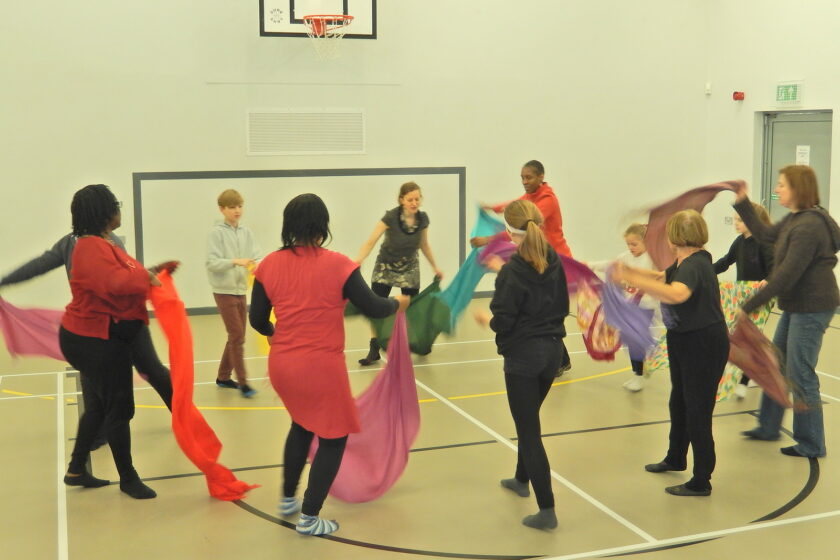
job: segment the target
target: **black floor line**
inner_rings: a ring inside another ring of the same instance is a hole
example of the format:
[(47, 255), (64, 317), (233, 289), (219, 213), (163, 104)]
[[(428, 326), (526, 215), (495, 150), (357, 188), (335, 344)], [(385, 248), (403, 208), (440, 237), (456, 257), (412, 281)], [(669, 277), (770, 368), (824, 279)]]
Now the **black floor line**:
[[(354, 546), (393, 552), (434, 557), (485, 560), (523, 560), (542, 557), (540, 555), (526, 556), (491, 555), (455, 553), (410, 549), (360, 541), (326, 534), (320, 538)], [(819, 480), (820, 469), (818, 459), (809, 458), (809, 477), (804, 487), (795, 497), (779, 508), (751, 522), (752, 523), (772, 520), (788, 512), (804, 501), (814, 490)], [(543, 438), (664, 424), (670, 423), (670, 419), (654, 421), (542, 434)], [(724, 538), (716, 537), (623, 553), (605, 555), (601, 557), (620, 557), (685, 547)], [(249, 504), (240, 500), (232, 502), (244, 510), (265, 520), (294, 531), (295, 525), (266, 513)], [(495, 439), (482, 441), (469, 442), (411, 449), (411, 453), (499, 443)], [(190, 477), (203, 476), (202, 472), (196, 472), (145, 478), (141, 479), (147, 482)], [(272, 464), (229, 469), (234, 472), (280, 468), (283, 464)], [(748, 410), (713, 415), (717, 417), (722, 417), (746, 414), (757, 417), (757, 410)], [(790, 431), (783, 428), (785, 434), (792, 436)]]
[[(813, 491), (818, 483), (820, 474), (819, 461), (815, 458), (808, 458), (809, 464), (809, 477), (801, 491), (783, 506), (749, 523), (755, 523), (773, 520), (788, 512), (804, 501)], [(632, 552), (607, 555), (602, 557), (620, 557), (680, 548), (721, 539), (725, 537), (714, 537), (676, 544), (640, 550)], [(791, 437), (793, 436), (792, 432), (783, 427), (782, 432)], [(750, 414), (757, 417), (757, 411), (749, 411)]]
[[(445, 558), (457, 558), (483, 560), (523, 560), (541, 557), (535, 555), (527, 556), (515, 555), (496, 555), (456, 553), (411, 549), (371, 543), (349, 539), (332, 535), (324, 535), (316, 538), (328, 540), (354, 546), (391, 552)], [(233, 501), (234, 504), (263, 519), (290, 529), (295, 530), (294, 524), (270, 515), (242, 501)], [(300, 537), (304, 539), (313, 537)]]

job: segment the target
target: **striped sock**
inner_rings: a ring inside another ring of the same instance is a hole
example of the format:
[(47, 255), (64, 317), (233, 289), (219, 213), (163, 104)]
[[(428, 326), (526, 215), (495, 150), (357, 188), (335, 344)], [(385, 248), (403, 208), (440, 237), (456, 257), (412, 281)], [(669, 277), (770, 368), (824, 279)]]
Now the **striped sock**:
[(321, 519), (320, 517), (301, 514), (301, 515), (296, 527), (296, 531), (301, 534), (314, 536), (330, 534), (338, 530), (339, 525), (336, 521)]
[(300, 511), (301, 505), (300, 501), (293, 497), (283, 497), (278, 505), (278, 509), (279, 513), (283, 516), (287, 516), (292, 515)]

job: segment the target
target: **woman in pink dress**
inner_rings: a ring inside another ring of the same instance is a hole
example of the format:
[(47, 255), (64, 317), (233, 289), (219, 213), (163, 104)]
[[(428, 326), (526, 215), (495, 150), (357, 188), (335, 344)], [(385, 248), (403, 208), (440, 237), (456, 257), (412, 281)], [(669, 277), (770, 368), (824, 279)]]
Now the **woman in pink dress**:
[[(343, 311), (348, 298), (367, 316), (377, 318), (385, 317), (408, 307), (409, 297), (383, 298), (374, 294), (363, 280), (357, 264), (348, 257), (321, 247), (330, 237), (328, 211), (322, 200), (315, 194), (301, 194), (285, 207), (282, 232), (283, 247), (265, 257), (256, 271), (249, 315), (251, 327), (270, 338), (269, 373), (272, 384), (291, 416), (292, 424), (285, 444), (283, 496), (278, 509), (283, 516), (301, 512), (296, 531), (302, 534), (319, 535), (331, 533), (338, 529), (337, 522), (320, 518), (319, 512), (340, 466), (348, 434), (360, 431), (359, 421), (348, 378), (344, 354), (344, 334)], [(294, 497), (314, 434), (319, 438), (318, 450), (312, 462), (307, 488), (301, 503)], [(277, 328), (268, 320), (273, 307)]]

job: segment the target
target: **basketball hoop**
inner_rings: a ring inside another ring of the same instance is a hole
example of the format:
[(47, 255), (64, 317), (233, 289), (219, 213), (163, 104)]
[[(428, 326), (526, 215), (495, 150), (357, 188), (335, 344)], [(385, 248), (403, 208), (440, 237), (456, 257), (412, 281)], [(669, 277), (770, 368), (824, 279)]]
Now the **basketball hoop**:
[(305, 15), (302, 19), (306, 28), (308, 37), (312, 40), (316, 52), (321, 59), (331, 59), (337, 57), (340, 41), (344, 36), (348, 25), (353, 21), (354, 17), (349, 15)]

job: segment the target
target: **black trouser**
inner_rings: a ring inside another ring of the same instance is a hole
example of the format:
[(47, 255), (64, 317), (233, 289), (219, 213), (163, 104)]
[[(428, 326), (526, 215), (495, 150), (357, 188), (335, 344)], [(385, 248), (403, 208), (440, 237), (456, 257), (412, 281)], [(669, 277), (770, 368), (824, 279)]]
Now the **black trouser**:
[(689, 443), (692, 449), (694, 460), (693, 477), (687, 484), (694, 489), (707, 489), (716, 461), (715, 448), (712, 431), (712, 421), (718, 385), (722, 376), (729, 352), (729, 342), (725, 323), (718, 323), (698, 330), (685, 333), (668, 331), (667, 338), (672, 387), (669, 403), (671, 426), (669, 437), (669, 447), (665, 462), (676, 468), (686, 468)]
[[(393, 286), (385, 284), (373, 282), (371, 287), (372, 291), (377, 295), (381, 297), (388, 297), (390, 293)], [(400, 288), (402, 295), (414, 296), (419, 293), (419, 288), (407, 288), (404, 287)]]
[(643, 370), (644, 362), (642, 361), (632, 360), (631, 358), (631, 367), (634, 374), (639, 376), (643, 375)]
[(122, 321), (110, 325), (108, 340), (77, 335), (61, 327), (59, 334), (59, 339), (62, 352), (72, 366), (79, 370), (82, 387), (82, 395), (85, 409), (79, 421), (77, 435), (68, 471), (74, 474), (82, 473), (88, 460), (91, 444), (104, 423), (108, 441), (121, 481), (125, 482), (138, 478), (133, 466), (131, 454), (131, 441), (129, 423), (134, 414), (134, 402), (130, 346), (143, 324), (139, 321)]
[(526, 340), (517, 348), (505, 353), (504, 358), (505, 381), (509, 406), (516, 428), (518, 440), (518, 454), (515, 478), (522, 483), (531, 483), (540, 509), (553, 508), (555, 504), (551, 483), (550, 466), (541, 437), (540, 408), (550, 389), (561, 360), (562, 340), (552, 337)]
[[(316, 516), (320, 511), (339, 469), (347, 441), (347, 435), (339, 438), (329, 439), (319, 437), (318, 448), (311, 465), (307, 488), (305, 492), (301, 510), (303, 514)], [(302, 471), (305, 465), (314, 434), (293, 421), (287, 437), (284, 452), (284, 472), (283, 493), (284, 497), (291, 497), (295, 495)]]
[(144, 324), (131, 344), (131, 362), (138, 372), (146, 376), (148, 382), (160, 396), (171, 412), (172, 386), (170, 372), (161, 362), (155, 351), (148, 326)]

